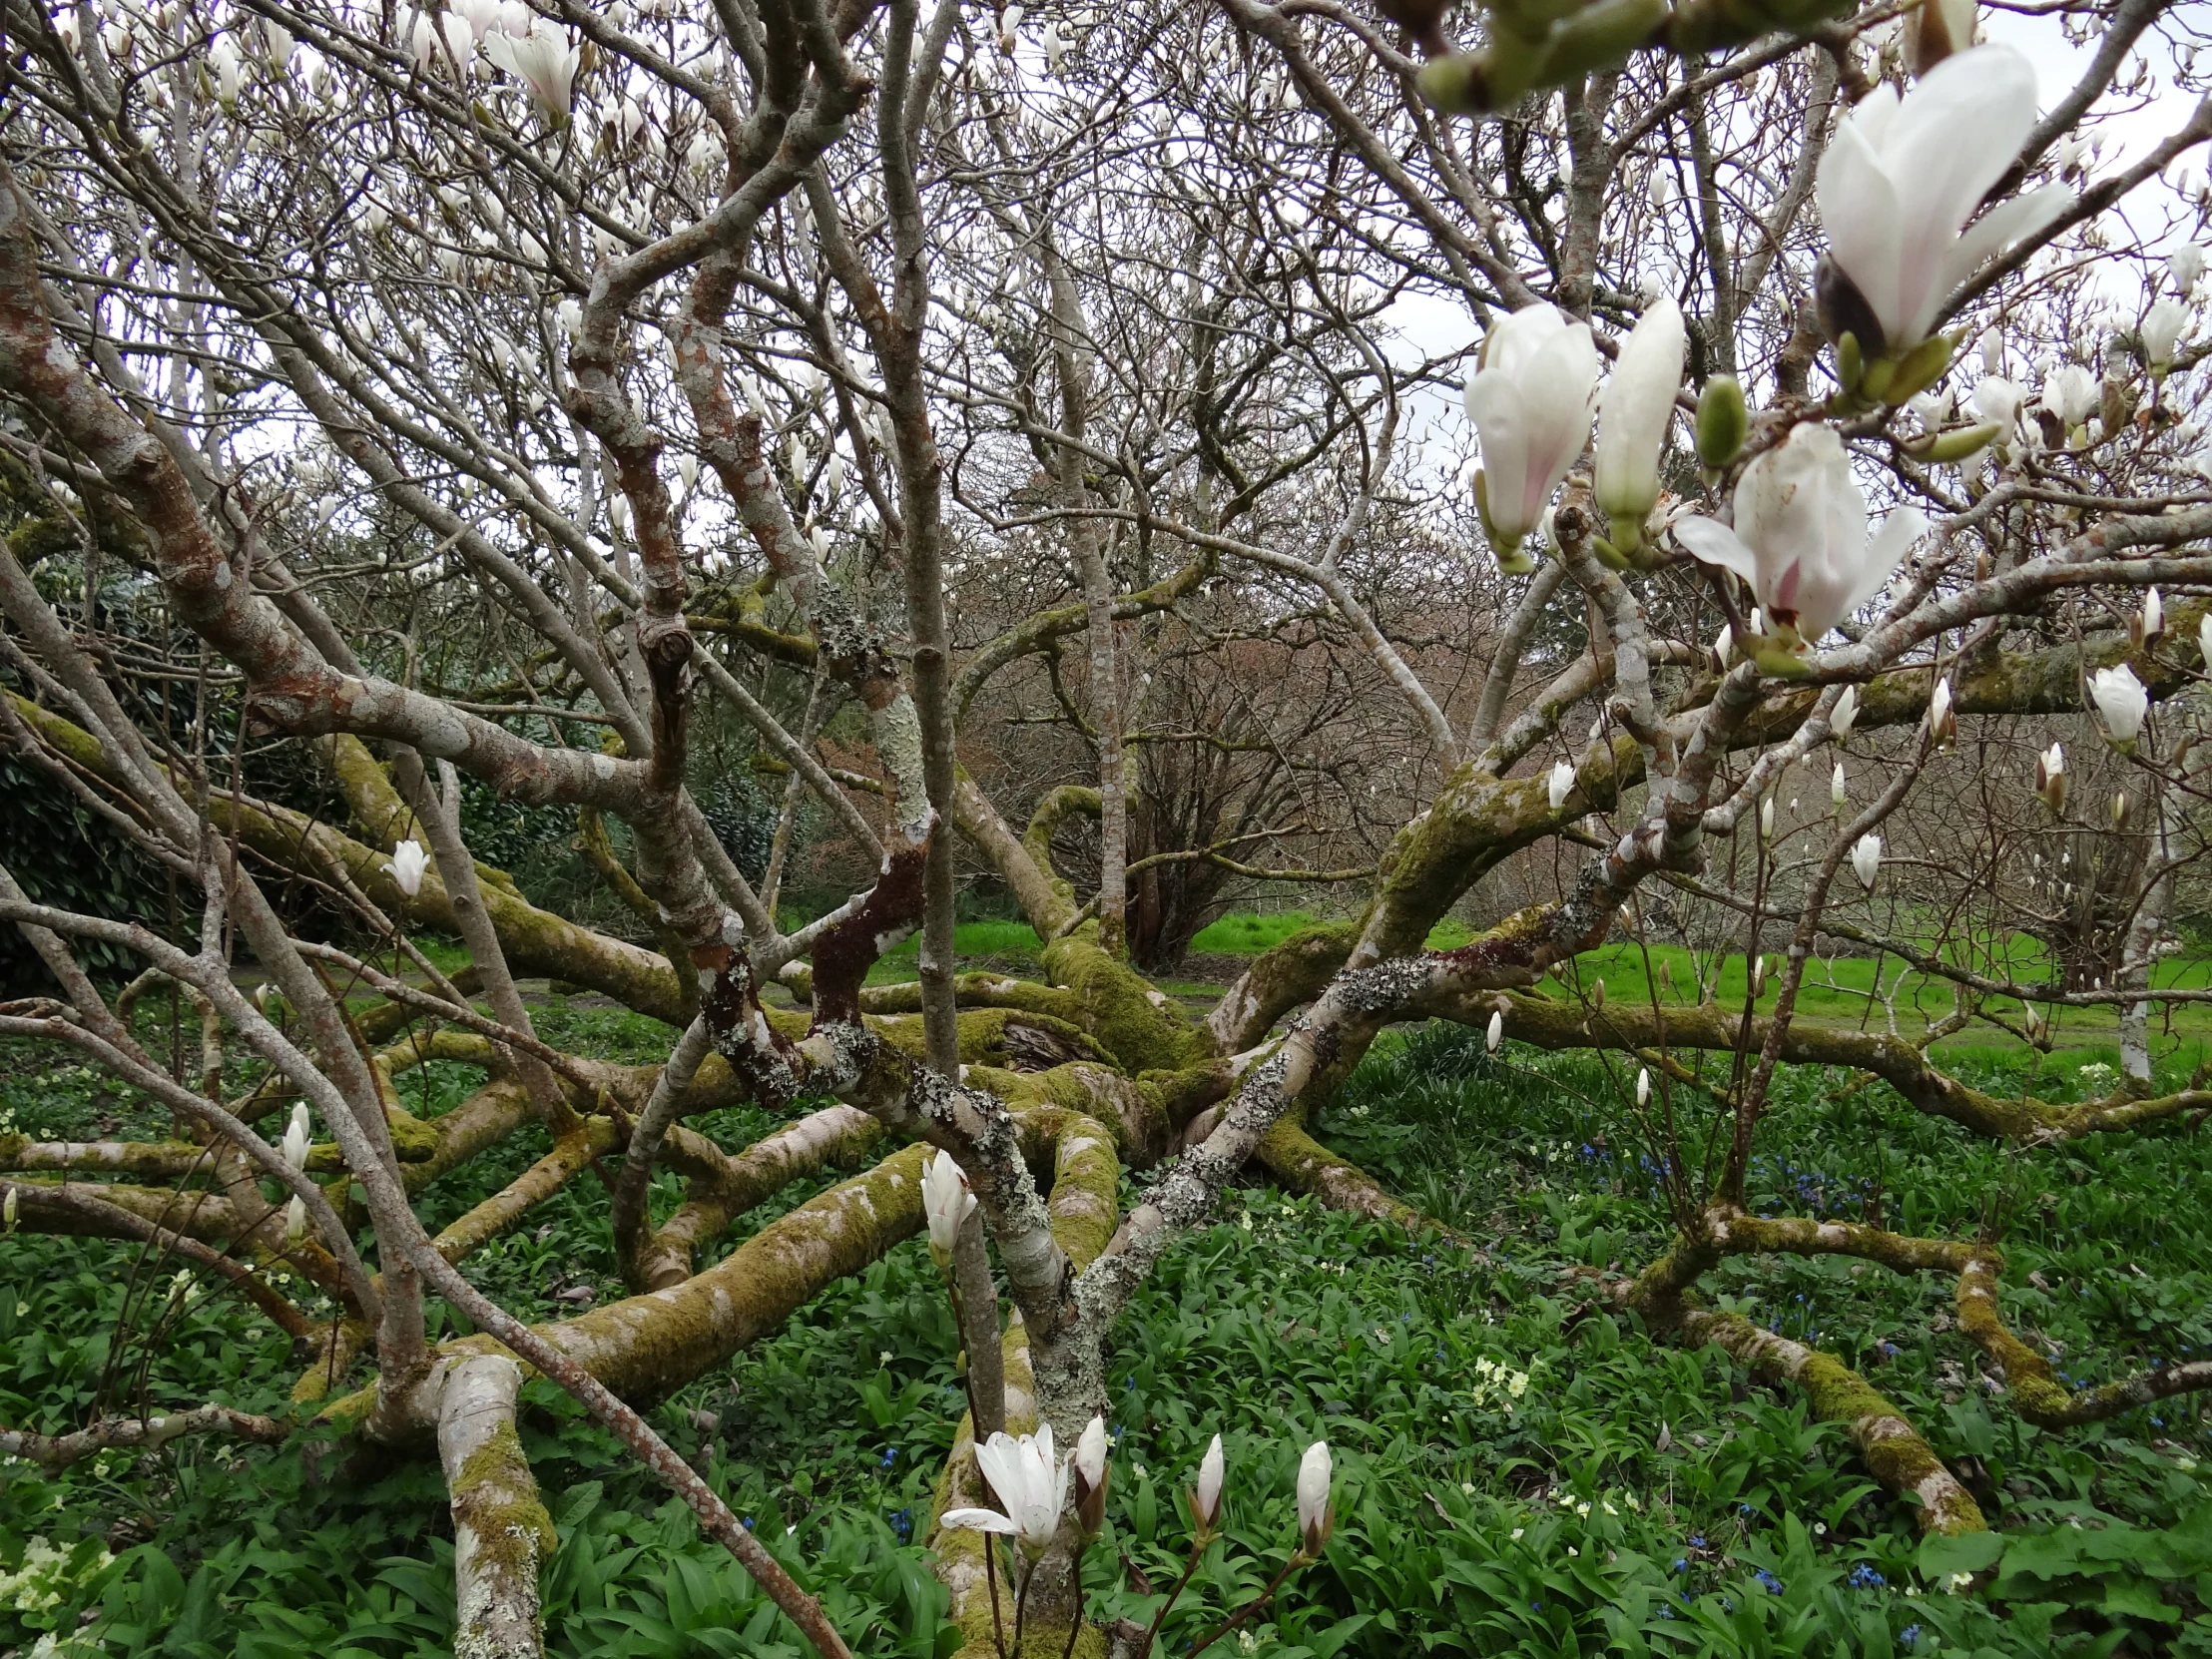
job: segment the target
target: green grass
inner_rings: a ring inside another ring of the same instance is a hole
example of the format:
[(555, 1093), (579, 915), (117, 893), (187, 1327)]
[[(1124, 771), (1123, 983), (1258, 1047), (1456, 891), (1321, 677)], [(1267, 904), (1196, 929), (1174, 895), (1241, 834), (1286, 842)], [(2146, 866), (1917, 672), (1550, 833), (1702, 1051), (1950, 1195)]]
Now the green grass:
[[(1188, 1548), (1176, 1498), (1211, 1433), (1224, 1433), (1230, 1461), (1228, 1520), (1163, 1634), (1173, 1655), (1243, 1601), (1288, 1558), (1298, 1453), (1319, 1436), (1336, 1449), (1338, 1528), (1323, 1564), (1300, 1571), (1251, 1630), (1264, 1659), (1409, 1654), (2008, 1655), (2212, 1652), (2212, 1497), (2194, 1460), (2211, 1455), (2202, 1403), (2182, 1398), (2078, 1432), (2038, 1434), (1975, 1383), (1974, 1354), (1947, 1322), (1948, 1286), (1830, 1261), (1732, 1263), (1706, 1283), (1713, 1299), (1859, 1365), (1985, 1495), (2002, 1553), (1989, 1588), (1950, 1596), (1902, 1503), (1873, 1489), (1849, 1440), (1712, 1354), (1685, 1353), (1590, 1305), (1570, 1270), (1642, 1263), (1666, 1237), (1625, 1102), (1630, 1077), (1593, 1056), (1483, 1055), (1478, 1034), (1440, 1029), (1387, 1040), (1316, 1122), (1320, 1134), (1484, 1247), (1450, 1248), (1259, 1189), (1234, 1195), (1222, 1222), (1177, 1244), (1135, 1298), (1111, 1345), (1106, 1393), (1117, 1440), (1106, 1534), (1088, 1558), (1096, 1613), (1147, 1617)], [(190, 1440), (39, 1479), (22, 1463), (0, 1467), (0, 1650), (95, 1614), (88, 1654), (417, 1656), (451, 1651), (450, 1533), (434, 1459), (385, 1453), (346, 1464), (305, 1440), (272, 1450)], [(1877, 1181), (1893, 1226), (1959, 1236), (1998, 1216), (2010, 1317), (2061, 1348), (2067, 1374), (2091, 1381), (2212, 1345), (2212, 1139), (2175, 1125), (2048, 1150), (1997, 1149), (1912, 1111), (1885, 1088), (1785, 1070), (1754, 1175), (1755, 1208), (1857, 1218)], [(820, 1297), (783, 1331), (653, 1412), (656, 1423), (826, 1596), (858, 1654), (930, 1656), (940, 1651), (942, 1599), (911, 1539), (957, 1414), (951, 1321), (919, 1240)], [(291, 1371), (282, 1341), (221, 1293), (189, 1298), (157, 1334), (173, 1270), (120, 1245), (17, 1235), (0, 1252), (0, 1421), (56, 1429), (105, 1403), (275, 1405)], [(551, 1651), (561, 1655), (799, 1654), (800, 1642), (724, 1555), (556, 1391), (531, 1387), (522, 1432), (562, 1538), (545, 1584)], [(470, 1270), (507, 1307), (546, 1318), (562, 1285), (618, 1293), (599, 1189), (576, 1182)], [(39, 1134), (159, 1125), (48, 1048), (0, 1052), (10, 1109)], [(628, 1059), (665, 1049), (669, 1028), (629, 1015), (553, 1007), (547, 1036)], [(429, 1194), (432, 1224), (456, 1214), (543, 1151), (534, 1127)], [(60, 1549), (51, 1606), (5, 1580), (37, 1534)], [(469, 1075), (437, 1064), (406, 1077), (409, 1102), (432, 1114), (459, 1100)], [(741, 1107), (694, 1123), (734, 1147), (769, 1124)], [(1980, 1085), (2019, 1087), (2016, 1056), (1971, 1061)], [(820, 1190), (807, 1182), (745, 1221), (741, 1233)], [(2047, 1058), (2045, 1084), (2081, 1091), (2064, 1060)]]
[[(1916, 971), (1900, 982), (1901, 961), (1895, 957), (1851, 956), (1811, 961), (1797, 1001), (1798, 1016), (1826, 1024), (1878, 1031), (1889, 1030), (1890, 1010), (1884, 997), (1895, 998), (1898, 1032), (1912, 1038), (1952, 1011), (1950, 984)], [(1616, 942), (1582, 954), (1572, 965), (1564, 983), (1587, 996), (1602, 979), (1607, 997), (1642, 1004), (1649, 1002), (1656, 981), (1662, 1005), (1694, 1003), (1699, 973), (1714, 974), (1715, 955), (1671, 945)], [(2047, 1020), (2055, 1048), (2117, 1051), (2117, 1008), (2058, 1008), (2038, 1003), (2036, 1012)], [(2212, 1040), (2212, 1005), (2155, 1005), (2153, 1031), (2175, 1057), (2185, 1075)], [(1980, 1018), (1937, 1048), (1946, 1060), (1965, 1050), (1993, 1047), (2020, 1050), (2023, 1045), (2002, 1027)], [(1740, 951), (1720, 957), (1716, 993), (1720, 1003), (1739, 1010), (1744, 1004), (1748, 974), (1747, 957)], [(2208, 964), (2168, 959), (2153, 969), (2157, 986), (2202, 988)], [(2034, 983), (2043, 971), (2041, 951), (2025, 940), (2010, 952), (2010, 967), (2021, 983)], [(1770, 964), (1758, 1007), (1771, 1012), (1778, 996), (1779, 964), (1786, 937), (1778, 935), (1763, 953)], [(1990, 997), (1982, 1008), (2018, 1027), (2022, 1005), (2016, 998)]]

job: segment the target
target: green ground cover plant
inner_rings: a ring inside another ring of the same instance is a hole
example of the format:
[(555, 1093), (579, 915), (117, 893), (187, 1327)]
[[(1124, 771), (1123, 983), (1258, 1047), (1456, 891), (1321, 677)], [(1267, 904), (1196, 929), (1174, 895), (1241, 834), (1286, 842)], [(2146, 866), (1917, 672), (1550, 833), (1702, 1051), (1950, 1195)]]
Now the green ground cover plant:
[[(1655, 1342), (1590, 1295), (1588, 1275), (1661, 1249), (1668, 1225), (1623, 1131), (1622, 1075), (1595, 1057), (1484, 1052), (1479, 1034), (1439, 1026), (1381, 1044), (1316, 1126), (1349, 1155), (1485, 1251), (1257, 1187), (1174, 1252), (1136, 1306), (1110, 1361), (1115, 1483), (1089, 1568), (1098, 1613), (1147, 1619), (1183, 1566), (1191, 1531), (1179, 1497), (1212, 1433), (1226, 1437), (1228, 1515), (1163, 1633), (1173, 1654), (1253, 1595), (1288, 1557), (1297, 1452), (1319, 1436), (1338, 1452), (1339, 1525), (1328, 1553), (1249, 1626), (1249, 1651), (1289, 1659), (1398, 1655), (2212, 1653), (2212, 1437), (2198, 1400), (2173, 1400), (2061, 1436), (1992, 1409), (1971, 1349), (1946, 1321), (1947, 1286), (1823, 1259), (1737, 1259), (1715, 1275), (1719, 1304), (1844, 1356), (1896, 1399), (1980, 1494), (1995, 1531), (1922, 1542), (1908, 1508), (1874, 1486), (1839, 1427), (1809, 1421), (1804, 1399), (1750, 1383), (1724, 1355)], [(151, 1453), (108, 1451), (49, 1480), (19, 1460), (0, 1470), (0, 1651), (91, 1654), (413, 1656), (452, 1651), (451, 1539), (420, 1532), (444, 1507), (434, 1464), (387, 1451), (340, 1453), (310, 1430), (276, 1448), (187, 1439)], [(835, 1612), (856, 1653), (927, 1656), (949, 1649), (945, 1596), (917, 1540), (958, 1411), (951, 1313), (919, 1240), (830, 1289), (789, 1326), (656, 1409), (654, 1420)], [(2212, 1346), (2212, 1144), (2180, 1124), (2025, 1153), (1968, 1139), (1873, 1086), (1811, 1068), (1783, 1075), (1749, 1196), (1755, 1210), (1857, 1219), (1875, 1192), (1906, 1231), (1970, 1231), (1991, 1211), (2031, 1288), (2017, 1316), (2050, 1344), (2115, 1369), (2155, 1361), (2143, 1339)], [(572, 1655), (797, 1655), (804, 1645), (748, 1577), (557, 1388), (530, 1384), (520, 1426), (561, 1539), (544, 1575), (549, 1649)], [(69, 1240), (17, 1237), (0, 1256), (0, 1414), (56, 1429), (103, 1401), (280, 1400), (291, 1358), (264, 1322), (122, 1244), (91, 1264)], [(480, 1258), (478, 1282), (509, 1310), (541, 1317), (622, 1286), (590, 1198), (572, 1186)], [(8, 1050), (7, 1113), (41, 1136), (88, 1132), (122, 1105), (86, 1070), (20, 1042)], [(668, 1031), (639, 1015), (551, 1005), (539, 1021), (549, 1038), (612, 1058), (655, 1053)], [(545, 1149), (533, 1130), (431, 1191), (424, 1219), (440, 1226)], [(409, 1107), (435, 1117), (467, 1092), (466, 1074), (435, 1061), (404, 1079)], [(744, 1106), (701, 1128), (756, 1139), (768, 1118)], [(1990, 1053), (1973, 1080), (2017, 1087), (2022, 1056)], [(743, 1232), (820, 1191), (817, 1180), (786, 1191)], [(2095, 1094), (2073, 1056), (2037, 1060)]]

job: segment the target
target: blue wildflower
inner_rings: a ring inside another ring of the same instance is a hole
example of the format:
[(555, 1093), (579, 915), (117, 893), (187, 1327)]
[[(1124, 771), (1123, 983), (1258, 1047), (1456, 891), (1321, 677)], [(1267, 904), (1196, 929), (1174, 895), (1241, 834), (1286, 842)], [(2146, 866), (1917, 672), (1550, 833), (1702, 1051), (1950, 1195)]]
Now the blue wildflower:
[(889, 1469), (894, 1465), (898, 1454), (896, 1447), (888, 1447), (883, 1451), (880, 1461), (880, 1468)]
[(1769, 1569), (1762, 1567), (1755, 1570), (1754, 1578), (1772, 1594), (1777, 1595), (1783, 1594), (1784, 1585)]
[(1908, 1626), (1900, 1633), (1899, 1639), (1906, 1647), (1912, 1647), (1916, 1645), (1922, 1632), (1920, 1624), (1916, 1623)]
[(1848, 1579), (1852, 1586), (1860, 1588), (1879, 1588), (1884, 1586), (1886, 1582), (1884, 1575), (1869, 1563), (1861, 1563), (1854, 1567)]
[(1677, 1557), (1673, 1563), (1672, 1570), (1678, 1573), (1688, 1571), (1689, 1563), (1686, 1557)]
[(1693, 1534), (1688, 1541), (1693, 1549), (1703, 1550), (1708, 1546), (1704, 1535)]

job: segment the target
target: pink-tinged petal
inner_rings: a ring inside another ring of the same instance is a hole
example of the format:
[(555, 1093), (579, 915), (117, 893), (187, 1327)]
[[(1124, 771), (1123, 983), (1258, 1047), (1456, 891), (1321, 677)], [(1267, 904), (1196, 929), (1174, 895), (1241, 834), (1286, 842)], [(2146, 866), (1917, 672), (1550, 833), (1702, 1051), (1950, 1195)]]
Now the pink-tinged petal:
[(1695, 559), (1733, 572), (1756, 588), (1758, 569), (1757, 556), (1730, 527), (1708, 517), (1693, 515), (1676, 520), (1670, 528), (1678, 541)]
[(1835, 261), (1852, 279), (1888, 332), (1895, 333), (1903, 314), (1898, 293), (1900, 207), (1897, 192), (1865, 130), (1867, 109), (1891, 89), (1886, 85), (1840, 125), (1817, 166), (1816, 193), (1822, 222)]
[(979, 1508), (958, 1508), (942, 1513), (939, 1524), (948, 1528), (967, 1529), (1006, 1535), (1017, 1535), (1019, 1530), (1011, 1518), (991, 1510)]

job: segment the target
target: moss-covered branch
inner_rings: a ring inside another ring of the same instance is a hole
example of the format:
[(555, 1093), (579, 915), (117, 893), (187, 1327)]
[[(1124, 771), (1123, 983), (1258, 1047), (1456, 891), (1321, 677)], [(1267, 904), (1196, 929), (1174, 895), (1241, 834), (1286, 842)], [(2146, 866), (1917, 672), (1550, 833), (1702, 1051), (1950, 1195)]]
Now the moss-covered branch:
[(2014, 1335), (2003, 1322), (1996, 1302), (2002, 1261), (1986, 1247), (1970, 1253), (1960, 1272), (1954, 1297), (1961, 1329), (2003, 1373), (2015, 1410), (2039, 1427), (2063, 1427), (2095, 1422), (2172, 1395), (2212, 1387), (2212, 1362), (2200, 1361), (2164, 1366), (2112, 1382), (2079, 1389), (2066, 1386), (2046, 1360)]
[(1715, 1344), (1768, 1382), (1802, 1387), (1817, 1419), (1843, 1423), (1878, 1480), (1891, 1491), (1917, 1499), (1922, 1529), (1949, 1534), (1987, 1529), (1978, 1505), (1897, 1407), (1838, 1358), (1765, 1330), (1739, 1315), (1685, 1308), (1678, 1327), (1690, 1342)]

